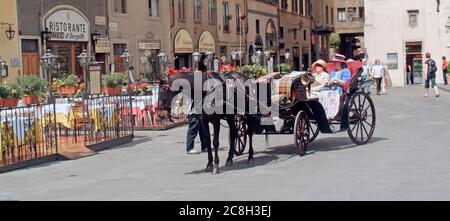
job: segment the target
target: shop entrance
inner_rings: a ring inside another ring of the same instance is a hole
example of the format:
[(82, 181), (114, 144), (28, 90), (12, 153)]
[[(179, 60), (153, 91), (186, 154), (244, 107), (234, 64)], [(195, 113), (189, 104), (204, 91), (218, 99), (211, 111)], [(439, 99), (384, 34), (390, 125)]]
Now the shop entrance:
[(57, 68), (51, 69), (51, 74), (52, 78), (61, 77), (62, 74), (73, 74), (81, 77), (83, 76), (83, 72), (78, 61), (77, 56), (81, 54), (83, 50), (87, 48), (87, 44), (78, 42), (48, 42), (46, 47), (52, 51), (52, 52), (57, 58), (55, 66)]
[(422, 42), (406, 42), (405, 46), (406, 50), (406, 66), (410, 65), (412, 68), (413, 78), (411, 79), (411, 83), (414, 84), (422, 84), (423, 82), (423, 68), (422, 47)]

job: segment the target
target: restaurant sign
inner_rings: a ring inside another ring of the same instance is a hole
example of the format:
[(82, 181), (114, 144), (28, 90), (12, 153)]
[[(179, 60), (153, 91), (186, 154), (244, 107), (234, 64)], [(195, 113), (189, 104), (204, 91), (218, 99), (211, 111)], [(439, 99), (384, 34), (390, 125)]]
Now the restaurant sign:
[(140, 50), (159, 50), (161, 47), (161, 43), (158, 41), (139, 41), (138, 45)]
[(51, 33), (51, 36), (49, 40), (56, 41), (65, 41), (88, 42), (89, 40), (89, 34), (90, 30), (89, 23), (82, 15), (75, 11), (67, 9), (63, 9), (55, 12), (48, 16), (45, 20), (45, 25)]
[(111, 42), (107, 39), (100, 39), (96, 41), (95, 50), (96, 53), (110, 53), (111, 51)]

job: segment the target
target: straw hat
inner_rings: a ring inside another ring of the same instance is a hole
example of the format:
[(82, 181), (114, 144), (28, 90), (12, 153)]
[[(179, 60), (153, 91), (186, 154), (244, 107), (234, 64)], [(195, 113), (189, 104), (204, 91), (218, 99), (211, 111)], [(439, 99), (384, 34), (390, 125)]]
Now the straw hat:
[(317, 65), (318, 65), (322, 66), (326, 71), (327, 67), (327, 64), (324, 60), (320, 59), (321, 60), (317, 60), (312, 66), (312, 69), (315, 71)]

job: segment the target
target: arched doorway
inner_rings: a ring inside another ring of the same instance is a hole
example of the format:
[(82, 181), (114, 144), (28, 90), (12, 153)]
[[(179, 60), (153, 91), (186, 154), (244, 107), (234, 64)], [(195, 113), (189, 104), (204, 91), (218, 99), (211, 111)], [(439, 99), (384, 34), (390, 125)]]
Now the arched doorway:
[(270, 52), (271, 53), (271, 57), (277, 57), (277, 51), (278, 47), (277, 38), (277, 29), (275, 23), (271, 18), (267, 23), (265, 31), (265, 35), (266, 39), (265, 40), (266, 46), (266, 50)]
[(191, 56), (194, 51), (194, 48), (192, 39), (190, 33), (185, 29), (180, 29), (175, 36), (174, 41), (174, 54), (175, 56), (174, 65), (176, 69), (180, 69), (185, 67), (187, 68), (191, 67)]
[(255, 40), (254, 44), (249, 46), (249, 54), (248, 52), (249, 59), (249, 63), (252, 63), (252, 59), (251, 59), (255, 52), (257, 52), (259, 50), (263, 52), (264, 45), (262, 37), (259, 35), (257, 35), (255, 39)]

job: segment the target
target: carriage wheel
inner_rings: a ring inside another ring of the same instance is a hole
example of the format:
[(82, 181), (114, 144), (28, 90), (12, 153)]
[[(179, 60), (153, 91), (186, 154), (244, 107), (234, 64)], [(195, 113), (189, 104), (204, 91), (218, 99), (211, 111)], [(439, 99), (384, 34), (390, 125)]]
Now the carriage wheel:
[(320, 132), (318, 125), (316, 122), (310, 122), (310, 136), (311, 134), (309, 141), (309, 143), (312, 143), (318, 136)]
[(294, 133), (295, 139), (295, 143), (300, 156), (302, 156), (306, 155), (307, 148), (309, 144), (310, 140), (310, 131), (311, 129), (308, 117), (305, 111), (300, 111), (297, 115), (295, 122)]
[(244, 152), (246, 147), (247, 141), (247, 126), (245, 122), (245, 121), (239, 119), (235, 121), (235, 123), (237, 130), (238, 135), (237, 136), (235, 143), (235, 152), (236, 156), (241, 156)]
[(362, 92), (358, 92), (353, 95), (351, 99), (349, 112), (348, 119), (349, 124), (348, 133), (351, 139), (355, 144), (359, 145), (363, 145), (368, 143), (371, 139), (374, 133), (376, 124), (376, 116), (375, 107), (373, 102), (371, 98), (366, 94)]

